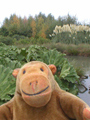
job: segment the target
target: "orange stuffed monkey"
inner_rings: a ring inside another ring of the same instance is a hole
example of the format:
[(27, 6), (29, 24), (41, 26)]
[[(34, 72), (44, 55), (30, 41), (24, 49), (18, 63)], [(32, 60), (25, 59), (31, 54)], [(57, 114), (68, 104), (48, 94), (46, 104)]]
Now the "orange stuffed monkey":
[(20, 69), (15, 69), (12, 74), (13, 74), (14, 77), (17, 78), (16, 85), (16, 89), (14, 97), (8, 102), (0, 106), (0, 120), (90, 120), (90, 107), (83, 101), (77, 97), (65, 91), (61, 90), (59, 86), (54, 79), (54, 78), (53, 74), (56, 72), (56, 68), (55, 65), (46, 65), (45, 63), (37, 61), (33, 61), (26, 64)]

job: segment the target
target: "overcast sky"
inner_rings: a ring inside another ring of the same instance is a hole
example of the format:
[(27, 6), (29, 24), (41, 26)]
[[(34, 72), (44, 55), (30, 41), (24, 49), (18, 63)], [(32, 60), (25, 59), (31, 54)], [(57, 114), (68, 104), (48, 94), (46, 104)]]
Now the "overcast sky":
[(4, 19), (6, 18), (10, 18), (11, 13), (12, 14), (15, 14), (22, 17), (22, 19), (25, 15), (28, 18), (30, 15), (35, 16), (37, 13), (37, 15), (41, 12), (45, 14), (46, 15), (48, 15), (50, 12), (55, 18), (59, 18), (57, 17), (62, 16), (60, 17), (65, 16), (69, 13), (72, 16), (76, 16), (76, 18), (77, 18), (79, 22), (86, 23), (90, 23), (90, 0), (1, 0), (0, 3), (0, 25), (2, 24)]

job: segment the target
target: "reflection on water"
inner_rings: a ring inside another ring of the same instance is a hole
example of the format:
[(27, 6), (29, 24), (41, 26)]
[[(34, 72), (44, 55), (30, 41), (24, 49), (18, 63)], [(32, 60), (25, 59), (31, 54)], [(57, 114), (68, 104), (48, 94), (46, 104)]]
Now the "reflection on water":
[(85, 71), (86, 71), (86, 75), (90, 75), (90, 57), (86, 57), (78, 56), (67, 56), (68, 60), (71, 62), (75, 62), (76, 64), (74, 65), (81, 66), (82, 66)]
[(83, 93), (79, 93), (79, 95), (78, 96), (82, 99), (90, 106), (90, 95), (89, 91), (90, 81), (90, 77), (87, 77), (89, 78), (85, 80), (84, 83), (85, 87), (89, 89)]
[(67, 56), (67, 58), (70, 63), (75, 62), (76, 64), (74, 65), (81, 66), (82, 66), (85, 71), (85, 72), (88, 77), (88, 79), (85, 79), (83, 82), (83, 83), (85, 86), (86, 87), (89, 89), (87, 91), (83, 93), (79, 93), (79, 95), (78, 96), (83, 100), (90, 106), (90, 95), (89, 91), (90, 87), (90, 57), (74, 56)]

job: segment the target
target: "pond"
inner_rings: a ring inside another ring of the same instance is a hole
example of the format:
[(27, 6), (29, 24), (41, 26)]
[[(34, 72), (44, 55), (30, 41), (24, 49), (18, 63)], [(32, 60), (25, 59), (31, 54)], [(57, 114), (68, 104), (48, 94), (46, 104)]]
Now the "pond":
[[(88, 78), (83, 80), (82, 83), (83, 85), (84, 83), (84, 86), (88, 89), (83, 93), (79, 93), (78, 96), (83, 100), (90, 106), (90, 89), (89, 91), (90, 87), (90, 57), (74, 56), (67, 56), (68, 61), (72, 64), (75, 63), (77, 63), (74, 65), (81, 66), (82, 66), (83, 70), (84, 69), (86, 77), (87, 75), (88, 77)], [(81, 87), (81, 89), (82, 89), (82, 88)], [(84, 89), (84, 88), (83, 87), (83, 89)]]

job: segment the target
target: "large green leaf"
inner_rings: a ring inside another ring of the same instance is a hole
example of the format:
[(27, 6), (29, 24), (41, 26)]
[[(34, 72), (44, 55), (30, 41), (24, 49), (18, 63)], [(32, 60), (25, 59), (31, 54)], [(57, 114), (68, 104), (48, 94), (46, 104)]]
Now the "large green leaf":
[(15, 87), (15, 80), (13, 76), (12, 75), (12, 69), (8, 67), (7, 68), (2, 65), (0, 65), (0, 98), (1, 102), (2, 100), (6, 101), (11, 99), (11, 95), (14, 95)]
[(13, 60), (11, 60), (7, 57), (3, 59), (4, 58), (0, 57), (0, 64), (3, 65), (5, 66), (3, 67), (8, 67), (12, 69), (12, 70), (16, 68), (20, 68), (21, 67), (21, 63), (19, 61), (15, 60), (11, 61)]
[(8, 58), (3, 59), (5, 60), (1, 59), (0, 61), (0, 65), (1, 63), (0, 68), (0, 104), (1, 104), (7, 101), (8, 100), (10, 100), (14, 94), (15, 90), (15, 81), (16, 83), (14, 76), (13, 78), (12, 73), (13, 69), (18, 68), (22, 67), (21, 66), (21, 63), (17, 61), (13, 61)]
[(62, 79), (69, 81), (67, 82), (75, 83), (77, 80), (79, 83), (79, 77), (76, 72), (73, 66), (71, 65), (70, 64), (67, 60), (65, 60), (63, 65), (62, 68), (59, 78)]
[(79, 77), (78, 77), (76, 72), (73, 66), (71, 65), (70, 64), (64, 56), (66, 55), (59, 52), (55, 49), (51, 50), (46, 48), (42, 46), (32, 45), (28, 48), (18, 48), (14, 46), (7, 46), (3, 44), (0, 44), (0, 104), (1, 104), (11, 99), (14, 94), (15, 88), (15, 80), (12, 75), (12, 73), (13, 69), (21, 67), (24, 63), (34, 60), (36, 60), (44, 62), (47, 64), (52, 64), (56, 65), (57, 69), (57, 74), (56, 72), (55, 78), (61, 88), (67, 91), (72, 92), (72, 88), (74, 90), (73, 92), (74, 94), (78, 92), (75, 91), (78, 91), (76, 83), (76, 80), (77, 82)]
[(66, 55), (59, 52), (55, 49), (52, 50), (45, 50), (44, 52), (44, 49), (41, 53), (40, 51), (40, 58), (37, 59), (44, 62), (47, 64), (53, 64), (57, 66), (62, 66), (65, 59), (64, 56)]
[(48, 50), (44, 47), (42, 45), (41, 47), (36, 45), (31, 45), (27, 50), (26, 52), (28, 53), (26, 57), (26, 61), (28, 62), (34, 60), (39, 60), (39, 58), (41, 58), (44, 52)]
[(65, 82), (64, 80), (58, 79), (60, 78), (56, 75), (55, 74), (55, 79), (59, 85), (61, 89), (68, 91), (69, 91), (69, 82)]

